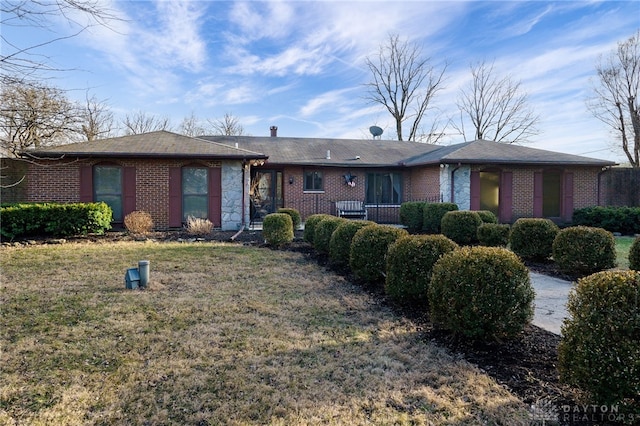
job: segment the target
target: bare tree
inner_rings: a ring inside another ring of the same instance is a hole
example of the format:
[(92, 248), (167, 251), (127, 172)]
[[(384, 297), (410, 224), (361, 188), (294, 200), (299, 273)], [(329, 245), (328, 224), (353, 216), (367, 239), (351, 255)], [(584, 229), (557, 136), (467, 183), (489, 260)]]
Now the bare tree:
[(640, 168), (640, 105), (638, 97), (640, 86), (640, 29), (635, 34), (624, 42), (619, 42), (617, 48), (613, 50), (605, 60), (600, 59), (600, 63), (596, 66), (597, 80), (593, 82), (593, 88), (595, 95), (588, 103), (588, 107), (595, 116), (611, 128), (621, 144), (622, 149), (633, 168)]
[(184, 135), (193, 137), (205, 135), (207, 132), (206, 128), (201, 124), (201, 120), (197, 117), (193, 111), (192, 111), (190, 116), (184, 118), (179, 127), (179, 132)]
[(142, 111), (137, 111), (130, 115), (128, 113), (122, 122), (124, 129), (126, 135), (131, 135), (163, 130), (171, 131), (170, 119), (167, 117), (159, 117), (148, 114)]
[(61, 17), (65, 18), (71, 29), (70, 34), (54, 36), (51, 40), (32, 45), (25, 41), (30, 38), (10, 39), (1, 33), (3, 48), (0, 57), (0, 83), (5, 84), (21, 83), (26, 84), (36, 84), (35, 81), (43, 78), (40, 72), (63, 71), (51, 65), (52, 61), (46, 56), (38, 52), (41, 47), (66, 39), (74, 37), (91, 27), (97, 25), (108, 26), (110, 22), (118, 19), (112, 11), (97, 0), (1, 0), (0, 5), (0, 27), (17, 27), (32, 28), (36, 27), (52, 30), (55, 21)]
[(0, 126), (2, 151), (15, 157), (24, 149), (67, 143), (73, 140), (77, 135), (78, 113), (76, 106), (68, 100), (64, 92), (58, 89), (46, 86), (35, 86), (16, 83), (3, 85), (0, 94)]
[(422, 50), (420, 46), (400, 40), (399, 35), (389, 35), (387, 42), (380, 46), (378, 57), (373, 60), (367, 57), (366, 64), (372, 75), (372, 82), (365, 84), (367, 91), (366, 100), (384, 106), (394, 119), (396, 124), (396, 131), (398, 140), (403, 140), (403, 123), (409, 122), (409, 131), (408, 140), (413, 141), (418, 140), (420, 136), (430, 139), (430, 135), (439, 134), (432, 129), (427, 132), (421, 131), (421, 124), (427, 112), (433, 108), (431, 104), (438, 91), (443, 88), (444, 74), (447, 68), (446, 64), (439, 70), (432, 65), (430, 58), (422, 56)]
[(462, 89), (457, 104), (460, 111), (460, 123), (452, 125), (464, 135), (465, 140), (469, 140), (470, 135), (465, 128), (465, 122), (470, 120), (473, 130), (473, 139), (481, 139), (512, 143), (525, 142), (531, 136), (538, 134), (537, 125), (539, 118), (530, 107), (527, 94), (521, 90), (521, 83), (513, 81), (509, 76), (498, 78), (495, 74), (494, 65), (481, 62), (471, 68), (472, 79), (468, 87)]
[(241, 136), (245, 134), (243, 126), (239, 123), (239, 119), (230, 113), (226, 113), (222, 119), (208, 120), (213, 130), (215, 135), (234, 136)]
[(79, 133), (83, 136), (86, 141), (91, 141), (106, 138), (111, 136), (114, 128), (114, 115), (108, 106), (104, 101), (100, 101), (94, 96), (89, 97), (88, 91), (85, 97), (85, 104), (80, 107), (80, 114)]

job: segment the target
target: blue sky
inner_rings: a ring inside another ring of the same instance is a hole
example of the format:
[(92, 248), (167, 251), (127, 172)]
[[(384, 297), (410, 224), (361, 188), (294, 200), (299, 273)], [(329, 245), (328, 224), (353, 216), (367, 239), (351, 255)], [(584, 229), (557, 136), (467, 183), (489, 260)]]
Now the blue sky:
[[(393, 119), (380, 106), (366, 103), (364, 85), (371, 78), (364, 58), (376, 56), (379, 47), (392, 33), (421, 45), (436, 67), (448, 62), (445, 87), (433, 101), (441, 116), (459, 120), (456, 104), (460, 89), (470, 80), (469, 66), (480, 61), (494, 62), (497, 76), (511, 76), (529, 95), (532, 108), (540, 117), (539, 132), (527, 146), (623, 162), (621, 151), (611, 151), (616, 142), (609, 130), (586, 109), (586, 99), (591, 95), (590, 84), (597, 61), (640, 28), (640, 2), (608, 1), (553, 2), (491, 1), (399, 1), (268, 1), (229, 2), (217, 1), (112, 1), (104, 4), (122, 19), (110, 23), (109, 27), (95, 26), (74, 37), (46, 45), (33, 52), (46, 56), (53, 66), (67, 71), (56, 73), (50, 84), (69, 90), (70, 97), (83, 100), (86, 89), (109, 105), (119, 119), (136, 111), (170, 118), (174, 127), (192, 113), (202, 119), (219, 119), (229, 112), (239, 119), (247, 134), (267, 137), (270, 125), (277, 125), (279, 136), (349, 138), (369, 138), (371, 124), (385, 129), (382, 139), (395, 138)], [(61, 19), (46, 29), (3, 27), (3, 36), (27, 46), (76, 32), (74, 26)], [(462, 136), (451, 129), (444, 143), (463, 142)], [(81, 23), (83, 16), (72, 16)]]

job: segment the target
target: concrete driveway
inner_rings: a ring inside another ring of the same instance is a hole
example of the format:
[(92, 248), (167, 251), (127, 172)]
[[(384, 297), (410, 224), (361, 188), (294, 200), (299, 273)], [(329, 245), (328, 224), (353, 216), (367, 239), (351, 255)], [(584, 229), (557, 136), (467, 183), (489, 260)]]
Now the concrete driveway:
[(569, 292), (573, 287), (574, 283), (564, 280), (537, 273), (530, 272), (530, 278), (536, 293), (534, 318), (532, 324), (559, 335), (563, 319), (568, 316), (566, 306)]

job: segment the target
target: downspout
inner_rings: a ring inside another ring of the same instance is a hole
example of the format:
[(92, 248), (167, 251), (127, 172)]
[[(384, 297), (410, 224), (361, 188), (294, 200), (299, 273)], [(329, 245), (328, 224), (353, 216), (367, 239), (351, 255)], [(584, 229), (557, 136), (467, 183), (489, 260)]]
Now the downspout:
[(597, 205), (600, 206), (601, 204), (601, 196), (600, 198), (601, 190), (601, 179), (603, 174), (611, 169), (611, 166), (606, 166), (602, 168), (602, 170), (598, 173), (597, 178)]
[(461, 163), (459, 163), (456, 167), (452, 169), (451, 174), (451, 180), (450, 197), (450, 201), (451, 203), (455, 203), (454, 191), (455, 185), (454, 186), (455, 180), (455, 172), (461, 167)]

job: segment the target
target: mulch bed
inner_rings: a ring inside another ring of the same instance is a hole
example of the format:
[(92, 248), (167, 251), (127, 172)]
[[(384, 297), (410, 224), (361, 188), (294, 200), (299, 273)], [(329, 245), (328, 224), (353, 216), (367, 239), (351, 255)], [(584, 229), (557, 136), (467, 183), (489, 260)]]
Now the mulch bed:
[[(557, 348), (561, 337), (533, 325), (527, 326), (518, 338), (506, 341), (487, 343), (472, 343), (453, 338), (449, 333), (434, 328), (429, 321), (427, 315), (417, 315), (414, 310), (404, 307), (394, 306), (385, 301), (400, 314), (408, 317), (417, 322), (423, 331), (425, 340), (446, 348), (451, 352), (460, 356), (478, 367), (529, 405), (543, 403), (561, 410), (563, 406), (577, 406), (582, 399), (579, 391), (560, 382), (556, 366), (557, 362)], [(244, 231), (240, 233), (228, 231), (217, 231), (205, 237), (196, 237), (182, 232), (156, 232), (144, 237), (131, 236), (123, 232), (110, 232), (103, 236), (92, 236), (62, 240), (38, 239), (10, 243), (14, 244), (33, 244), (70, 242), (76, 240), (109, 241), (128, 241), (140, 239), (151, 239), (161, 241), (232, 241), (236, 243), (251, 246), (265, 246), (261, 231)], [(295, 241), (285, 249), (301, 252), (328, 268), (326, 259), (320, 258), (309, 245), (302, 240), (302, 232), (297, 230)], [(527, 265), (531, 270), (541, 273), (571, 280), (576, 277), (563, 276), (552, 264), (538, 263), (531, 263)]]

